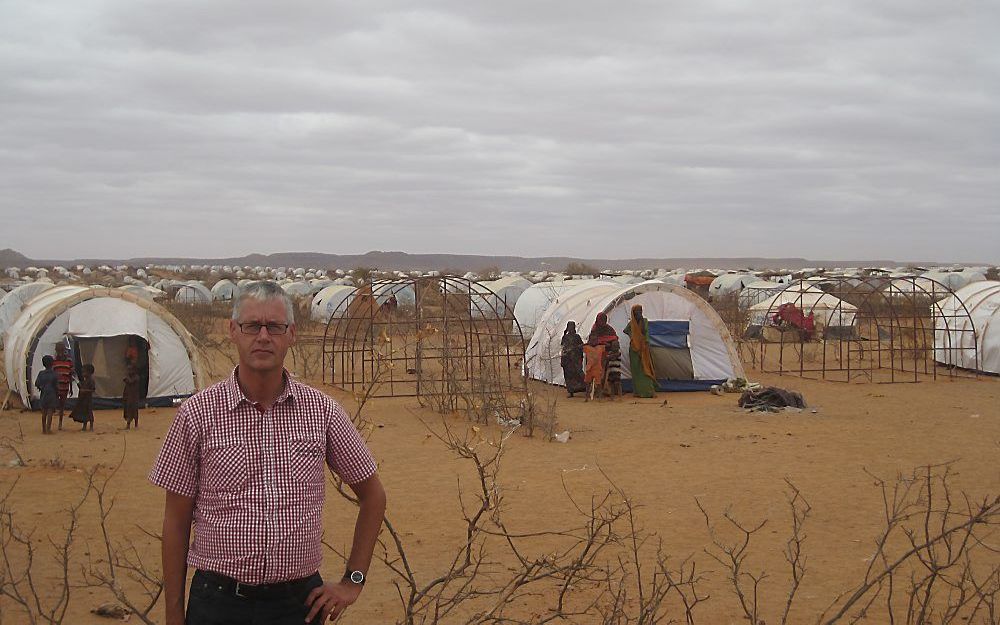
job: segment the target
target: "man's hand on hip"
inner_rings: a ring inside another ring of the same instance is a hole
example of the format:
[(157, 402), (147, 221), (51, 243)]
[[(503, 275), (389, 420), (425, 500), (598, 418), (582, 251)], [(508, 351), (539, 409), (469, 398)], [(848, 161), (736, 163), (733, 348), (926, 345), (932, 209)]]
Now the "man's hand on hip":
[(312, 621), (319, 613), (322, 617), (320, 621), (331, 620), (336, 620), (346, 608), (354, 603), (360, 595), (362, 587), (354, 583), (339, 581), (341, 582), (328, 582), (313, 589), (307, 597), (306, 604), (311, 608), (305, 619), (307, 623)]

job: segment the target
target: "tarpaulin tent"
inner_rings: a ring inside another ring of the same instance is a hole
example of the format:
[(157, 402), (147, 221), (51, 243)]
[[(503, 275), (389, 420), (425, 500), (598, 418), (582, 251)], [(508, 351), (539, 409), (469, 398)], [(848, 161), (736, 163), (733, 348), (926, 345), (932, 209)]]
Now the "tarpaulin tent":
[(943, 364), (994, 374), (1000, 374), (1000, 281), (977, 281), (967, 285), (931, 308), (935, 319), (935, 360)]
[(514, 317), (524, 336), (529, 337), (533, 334), (537, 326), (538, 322), (552, 303), (558, 300), (561, 295), (579, 286), (608, 281), (596, 280), (561, 280), (557, 281), (536, 283), (524, 291), (518, 299), (514, 307)]
[(629, 337), (622, 331), (628, 325), (631, 308), (636, 304), (642, 304), (645, 316), (650, 322), (650, 342), (660, 390), (704, 390), (727, 379), (745, 376), (734, 342), (726, 326), (712, 307), (696, 294), (685, 288), (650, 280), (641, 284), (624, 286), (615, 283), (601, 282), (580, 286), (564, 293), (551, 305), (539, 321), (525, 354), (525, 370), (528, 377), (554, 384), (565, 385), (560, 363), (561, 339), (567, 321), (574, 320), (584, 341), (599, 312), (607, 313), (610, 324), (618, 334), (623, 355), (623, 385), (627, 390), (631, 384), (628, 356)]
[(96, 287), (58, 286), (32, 299), (5, 333), (4, 367), (9, 386), (28, 405), (39, 397), (33, 383), (45, 355), (52, 354), (57, 343), (68, 344), (78, 364), (94, 364), (97, 387), (95, 399), (99, 403), (113, 405), (120, 400), (125, 369), (125, 352), (130, 340), (142, 346), (139, 363), (146, 390), (146, 402), (151, 405), (169, 405), (173, 399), (188, 396), (206, 385), (207, 381), (191, 336), (179, 321), (164, 308), (149, 300), (117, 289)]
[(5, 295), (0, 302), (0, 346), (3, 346), (3, 334), (17, 318), (26, 304), (37, 295), (53, 288), (53, 284), (49, 282), (34, 282), (18, 286)]

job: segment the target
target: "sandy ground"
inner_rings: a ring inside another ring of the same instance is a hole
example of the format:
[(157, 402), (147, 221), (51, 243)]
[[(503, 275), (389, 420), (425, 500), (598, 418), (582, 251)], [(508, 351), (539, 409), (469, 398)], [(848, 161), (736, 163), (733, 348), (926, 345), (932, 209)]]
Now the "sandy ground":
[[(1000, 492), (1000, 380), (993, 378), (941, 380), (916, 384), (847, 384), (750, 374), (755, 379), (802, 392), (816, 413), (748, 414), (736, 408), (736, 395), (673, 394), (655, 399), (589, 402), (564, 399), (561, 389), (535, 385), (534, 392), (558, 398), (559, 427), (573, 432), (567, 445), (514, 435), (509, 441), (502, 479), (508, 518), (517, 530), (555, 529), (579, 522), (562, 486), (581, 498), (606, 488), (598, 466), (635, 499), (643, 528), (658, 535), (677, 559), (692, 555), (708, 570), (712, 599), (699, 609), (700, 622), (743, 623), (734, 598), (724, 588), (722, 571), (701, 551), (709, 542), (695, 496), (715, 515), (730, 505), (734, 514), (749, 521), (769, 519), (748, 562), (771, 574), (761, 587), (767, 623), (776, 622), (788, 581), (780, 550), (789, 530), (784, 478), (792, 479), (813, 506), (807, 532), (808, 568), (797, 613), (806, 622), (861, 573), (879, 524), (880, 496), (864, 469), (888, 477), (926, 463), (955, 462), (957, 486), (976, 495)], [(164, 495), (145, 478), (174, 412), (171, 408), (143, 410), (141, 429), (124, 432), (120, 412), (98, 411), (95, 433), (82, 433), (71, 423), (55, 436), (41, 436), (37, 413), (10, 411), (0, 414), (0, 436), (16, 438), (20, 426), (24, 440), (15, 443), (28, 466), (10, 467), (11, 451), (0, 450), (0, 480), (6, 489), (17, 479), (10, 501), (16, 524), (33, 529), (43, 596), (51, 587), (44, 582), (59, 572), (44, 538), (58, 535), (65, 521), (64, 509), (81, 493), (84, 471), (97, 463), (115, 464), (124, 452), (124, 466), (109, 488), (118, 496), (109, 524), (115, 536), (133, 539), (142, 555), (158, 570), (158, 544), (138, 528), (159, 532)], [(366, 411), (375, 425), (370, 439), (389, 496), (389, 514), (408, 542), (418, 575), (432, 576), (462, 539), (455, 476), (471, 485), (469, 466), (455, 459), (428, 433), (422, 421), (440, 425), (441, 416), (420, 409), (414, 399), (375, 400)], [(391, 623), (400, 610), (386, 567), (375, 566), (359, 603), (341, 621), (347, 623)], [(102, 553), (95, 508), (92, 501), (84, 508), (70, 576), (79, 583), (79, 564)], [(335, 545), (348, 544), (354, 511), (334, 494), (327, 498), (326, 537)], [(108, 598), (102, 590), (74, 588), (67, 623), (82, 624), (109, 622), (88, 612)], [(3, 623), (24, 623), (8, 600), (3, 600)], [(330, 553), (324, 568), (328, 575), (339, 576), (343, 565)], [(450, 416), (446, 422), (459, 429), (470, 426), (462, 417)], [(485, 428), (484, 435), (497, 435), (496, 428)], [(339, 396), (350, 409), (352, 399)]]

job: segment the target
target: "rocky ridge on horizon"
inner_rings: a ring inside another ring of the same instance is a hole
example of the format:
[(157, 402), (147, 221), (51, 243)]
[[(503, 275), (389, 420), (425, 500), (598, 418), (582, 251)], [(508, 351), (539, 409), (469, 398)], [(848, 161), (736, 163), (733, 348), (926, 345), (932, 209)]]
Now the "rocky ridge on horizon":
[(887, 260), (826, 261), (800, 258), (773, 258), (751, 257), (725, 258), (643, 258), (621, 259), (586, 259), (559, 256), (535, 257), (446, 254), (413, 254), (395, 251), (372, 251), (365, 254), (343, 255), (314, 252), (287, 252), (264, 255), (255, 253), (239, 257), (219, 258), (146, 257), (124, 259), (102, 258), (51, 260), (30, 259), (10, 248), (0, 251), (0, 268), (29, 266), (123, 264), (136, 266), (153, 264), (311, 267), (328, 269), (365, 267), (389, 270), (433, 270), (476, 271), (493, 267), (506, 271), (527, 271), (538, 270), (561, 271), (570, 263), (582, 263), (602, 269), (615, 270), (653, 268), (784, 269), (851, 267), (892, 267), (906, 265), (940, 265), (943, 263)]

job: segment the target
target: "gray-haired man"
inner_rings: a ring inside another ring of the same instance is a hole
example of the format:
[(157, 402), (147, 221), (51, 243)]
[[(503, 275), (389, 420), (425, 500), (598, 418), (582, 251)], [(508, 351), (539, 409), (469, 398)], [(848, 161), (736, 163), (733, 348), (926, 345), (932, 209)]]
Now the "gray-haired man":
[[(168, 625), (242, 623), (298, 624), (336, 618), (359, 597), (385, 510), (385, 496), (372, 456), (341, 407), (329, 397), (292, 379), (283, 368), (284, 357), (296, 338), (292, 304), (284, 292), (274, 281), (251, 283), (235, 302), (229, 332), (239, 354), (239, 364), (230, 378), (195, 395), (180, 407), (151, 473), (151, 481), (167, 490), (163, 531), (164, 590)], [(318, 572), (322, 558), (322, 510), (325, 493), (325, 464), (345, 481), (361, 502), (346, 572), (335, 582), (324, 583)], [(197, 569), (192, 581), (185, 622), (184, 581), (188, 564)], [(192, 522), (196, 537), (188, 550)]]

